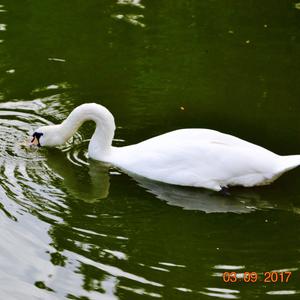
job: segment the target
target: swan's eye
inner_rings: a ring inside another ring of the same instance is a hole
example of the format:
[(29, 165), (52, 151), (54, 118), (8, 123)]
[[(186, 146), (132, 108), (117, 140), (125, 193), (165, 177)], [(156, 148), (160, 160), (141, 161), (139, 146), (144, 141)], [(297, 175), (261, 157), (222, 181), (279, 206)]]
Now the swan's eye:
[(36, 145), (39, 147), (41, 147), (40, 142), (40, 138), (43, 134), (44, 133), (34, 132), (32, 136), (31, 144)]

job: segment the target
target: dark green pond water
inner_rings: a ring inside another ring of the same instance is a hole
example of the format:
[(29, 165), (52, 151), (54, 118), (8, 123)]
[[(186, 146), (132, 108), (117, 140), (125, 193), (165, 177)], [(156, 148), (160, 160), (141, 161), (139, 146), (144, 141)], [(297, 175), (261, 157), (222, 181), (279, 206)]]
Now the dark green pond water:
[[(87, 154), (88, 141), (94, 129), (94, 124), (85, 124), (68, 144), (56, 149), (28, 150), (20, 145), (39, 125), (62, 122), (73, 108), (83, 103), (94, 102), (105, 105), (114, 115), (117, 124), (114, 145), (121, 146), (132, 144), (171, 130), (187, 127), (211, 128), (235, 135), (263, 146), (280, 154), (300, 154), (300, 3), (288, 0), (209, 1), (157, 0), (65, 0), (0, 0), (0, 267), (0, 299), (7, 299), (209, 299), (214, 298), (237, 299), (300, 299), (300, 169), (289, 172), (270, 186), (258, 188), (234, 188), (229, 197), (201, 189), (181, 188), (133, 178), (88, 159)], [(245, 272), (257, 272), (259, 279), (256, 283), (239, 282), (225, 283), (222, 278), (224, 272), (236, 272), (240, 279)], [(288, 282), (263, 282), (263, 272), (293, 272)]]

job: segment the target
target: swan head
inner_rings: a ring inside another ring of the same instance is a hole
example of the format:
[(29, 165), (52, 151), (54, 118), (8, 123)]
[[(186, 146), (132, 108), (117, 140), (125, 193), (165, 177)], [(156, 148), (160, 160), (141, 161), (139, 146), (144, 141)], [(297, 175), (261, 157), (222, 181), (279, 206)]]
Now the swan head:
[(49, 147), (59, 146), (65, 142), (65, 137), (61, 134), (60, 129), (60, 125), (49, 125), (47, 126), (43, 126), (35, 130), (32, 136), (31, 140), (30, 145), (34, 145), (40, 147), (44, 146)]

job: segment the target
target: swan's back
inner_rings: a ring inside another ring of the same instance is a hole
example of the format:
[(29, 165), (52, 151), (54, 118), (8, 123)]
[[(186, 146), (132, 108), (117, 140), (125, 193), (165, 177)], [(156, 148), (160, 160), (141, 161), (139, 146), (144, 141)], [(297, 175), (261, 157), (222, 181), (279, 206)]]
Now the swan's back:
[(221, 144), (234, 147), (235, 146), (253, 148), (259, 148), (265, 150), (264, 148), (246, 141), (234, 136), (227, 134), (222, 133), (218, 131), (209, 129), (202, 129), (193, 128), (189, 129), (181, 129), (169, 132), (146, 140), (140, 143), (136, 144), (145, 147), (149, 146), (152, 147), (160, 147), (164, 144), (173, 143), (180, 143), (184, 142), (191, 143), (199, 143), (206, 142), (214, 144)]

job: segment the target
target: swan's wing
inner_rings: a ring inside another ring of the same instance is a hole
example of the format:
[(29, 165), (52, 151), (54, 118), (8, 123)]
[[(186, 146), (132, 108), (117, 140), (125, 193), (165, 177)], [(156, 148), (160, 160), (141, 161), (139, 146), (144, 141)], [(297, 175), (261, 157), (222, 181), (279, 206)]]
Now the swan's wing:
[(205, 187), (217, 190), (222, 186), (238, 184), (245, 185), (253, 185), (265, 179), (271, 178), (276, 171), (277, 163), (277, 155), (263, 148), (231, 136), (226, 135), (216, 132), (200, 132), (191, 129), (189, 130), (182, 130), (169, 133), (132, 146), (119, 148), (116, 154), (114, 163), (118, 166), (130, 172), (152, 179), (173, 184)]

